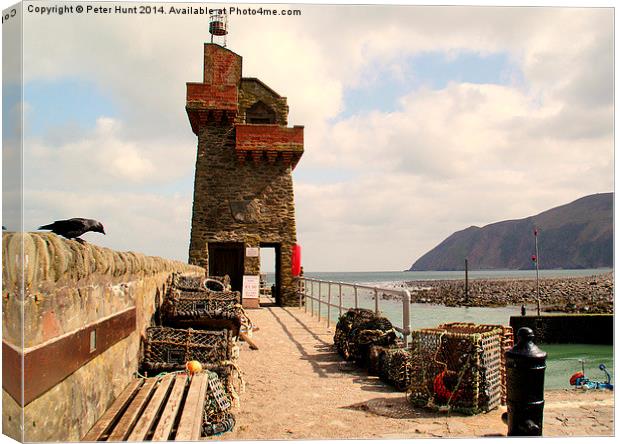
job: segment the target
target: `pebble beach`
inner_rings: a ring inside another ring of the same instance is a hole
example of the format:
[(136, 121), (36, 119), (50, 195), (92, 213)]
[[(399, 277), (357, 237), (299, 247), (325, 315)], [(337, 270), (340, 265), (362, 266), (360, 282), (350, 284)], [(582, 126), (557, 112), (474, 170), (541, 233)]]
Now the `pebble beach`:
[[(447, 306), (464, 306), (493, 307), (515, 305), (535, 306), (537, 292), (535, 279), (482, 279), (470, 280), (466, 297), (464, 280), (447, 280), (407, 281), (406, 284), (411, 290), (412, 303), (420, 303), (439, 304)], [(613, 271), (602, 275), (567, 278), (545, 278), (539, 280), (541, 306), (543, 311), (571, 313), (613, 313)]]

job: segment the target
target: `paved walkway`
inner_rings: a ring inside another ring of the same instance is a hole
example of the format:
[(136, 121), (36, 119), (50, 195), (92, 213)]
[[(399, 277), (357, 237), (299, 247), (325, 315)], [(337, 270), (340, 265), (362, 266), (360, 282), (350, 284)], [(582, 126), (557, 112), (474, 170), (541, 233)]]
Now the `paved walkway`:
[[(334, 329), (296, 308), (267, 307), (247, 312), (259, 330), (254, 332), (253, 339), (261, 349), (256, 351), (243, 344), (239, 363), (246, 380), (246, 391), (241, 396), (241, 409), (236, 411), (237, 424), (233, 432), (217, 437), (222, 440), (269, 439), (339, 439), (504, 436), (507, 429), (500, 417), (506, 407), (475, 416), (449, 415), (429, 412), (411, 407), (403, 394), (341, 359), (332, 349)], [(546, 393), (546, 402), (544, 436), (613, 436), (613, 393), (558, 390)]]

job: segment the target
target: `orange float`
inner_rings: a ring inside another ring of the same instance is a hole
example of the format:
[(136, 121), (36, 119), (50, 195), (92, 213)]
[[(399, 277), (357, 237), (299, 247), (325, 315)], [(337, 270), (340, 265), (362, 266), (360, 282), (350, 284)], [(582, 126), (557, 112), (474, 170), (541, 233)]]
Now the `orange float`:
[(198, 373), (202, 371), (202, 366), (200, 362), (194, 360), (186, 363), (186, 368), (187, 372), (191, 375)]

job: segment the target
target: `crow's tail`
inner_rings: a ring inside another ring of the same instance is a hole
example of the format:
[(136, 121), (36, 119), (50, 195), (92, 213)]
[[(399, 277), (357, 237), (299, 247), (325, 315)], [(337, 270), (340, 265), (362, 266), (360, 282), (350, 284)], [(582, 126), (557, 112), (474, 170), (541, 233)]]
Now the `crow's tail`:
[(44, 225), (39, 227), (38, 229), (41, 230), (50, 230), (54, 229), (54, 223), (46, 225)]

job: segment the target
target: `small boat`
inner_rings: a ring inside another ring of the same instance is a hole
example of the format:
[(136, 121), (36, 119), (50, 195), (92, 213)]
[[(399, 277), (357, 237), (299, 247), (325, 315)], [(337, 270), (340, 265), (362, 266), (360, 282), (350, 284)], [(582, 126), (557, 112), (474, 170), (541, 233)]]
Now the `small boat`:
[(590, 389), (613, 390), (613, 386), (611, 383), (611, 376), (605, 365), (602, 362), (598, 367), (606, 376), (606, 382), (602, 382), (596, 381), (590, 379), (585, 375), (584, 360), (579, 359), (582, 365), (582, 371), (574, 373), (570, 378), (569, 383), (577, 388), (584, 389)]

